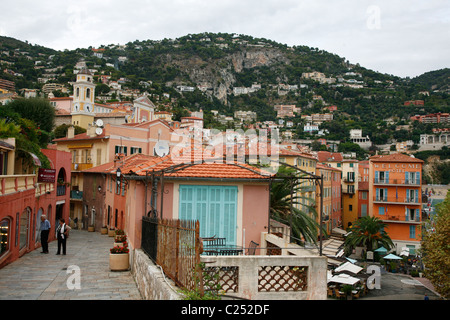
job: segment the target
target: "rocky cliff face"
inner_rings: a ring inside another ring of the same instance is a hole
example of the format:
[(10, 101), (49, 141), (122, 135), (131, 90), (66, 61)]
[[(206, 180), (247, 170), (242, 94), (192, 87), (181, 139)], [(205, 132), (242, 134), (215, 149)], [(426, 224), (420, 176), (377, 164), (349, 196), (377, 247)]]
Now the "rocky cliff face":
[(215, 97), (223, 103), (227, 104), (227, 96), (233, 92), (233, 88), (236, 81), (235, 75), (245, 70), (260, 67), (269, 67), (275, 64), (288, 64), (289, 60), (279, 49), (263, 47), (247, 47), (239, 51), (220, 59), (207, 61), (196, 57), (192, 57), (188, 59), (177, 58), (171, 57), (171, 62), (177, 60), (176, 64), (189, 79), (193, 83), (204, 87), (206, 93)]

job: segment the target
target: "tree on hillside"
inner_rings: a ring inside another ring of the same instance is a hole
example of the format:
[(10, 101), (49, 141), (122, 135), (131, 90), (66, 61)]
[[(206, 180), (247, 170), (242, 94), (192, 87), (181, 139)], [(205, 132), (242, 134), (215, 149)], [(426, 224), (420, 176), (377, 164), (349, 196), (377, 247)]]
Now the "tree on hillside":
[(425, 276), (431, 281), (437, 292), (447, 299), (450, 298), (450, 221), (450, 194), (448, 191), (445, 201), (438, 205), (437, 206), (436, 215), (433, 216), (433, 221), (429, 223), (430, 228), (423, 227), (423, 239), (421, 245), (421, 250), (423, 254), (423, 260), (425, 267)]

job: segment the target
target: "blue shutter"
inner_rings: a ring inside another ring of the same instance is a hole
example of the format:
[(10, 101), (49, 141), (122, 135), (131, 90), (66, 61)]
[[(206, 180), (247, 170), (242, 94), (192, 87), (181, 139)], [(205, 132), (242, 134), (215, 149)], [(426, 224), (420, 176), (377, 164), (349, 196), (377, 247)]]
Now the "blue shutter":
[(380, 214), (378, 215), (384, 215), (385, 213), (385, 208), (383, 207), (379, 207), (378, 213)]
[(221, 208), (222, 204), (221, 197), (220, 187), (211, 186), (213, 187), (209, 187), (208, 193), (209, 213), (209, 220), (208, 227), (209, 237), (214, 236), (219, 237), (223, 237), (222, 231), (220, 233), (221, 226), (223, 226), (223, 221), (221, 221)]
[(420, 221), (420, 209), (416, 209), (415, 215), (416, 221)]
[(388, 201), (388, 190), (386, 187), (384, 190), (384, 197), (385, 201)]
[(415, 237), (415, 230), (416, 232), (415, 227), (413, 224), (411, 227), (410, 225), (410, 237), (411, 239), (415, 239), (416, 235)]
[(414, 202), (418, 203), (419, 201), (419, 191), (417, 188), (415, 191), (415, 201)]
[(380, 194), (378, 187), (376, 190), (376, 200), (379, 201), (380, 199), (380, 197), (379, 192)]
[(208, 191), (208, 186), (196, 186), (194, 194), (195, 204), (194, 208), (196, 217), (200, 223), (200, 237), (208, 237), (208, 223), (208, 197), (207, 199)]
[(405, 172), (405, 184), (408, 184), (409, 178), (408, 180), (409, 176), (408, 172)]
[(389, 171), (386, 171), (385, 174), (385, 183), (389, 183)]
[(375, 182), (378, 183), (379, 181), (379, 171), (375, 171)]
[(226, 239), (228, 245), (236, 245), (236, 232), (237, 224), (236, 226), (237, 214), (237, 187), (223, 187), (223, 191), (224, 195), (223, 199), (224, 231), (224, 236)]
[(411, 202), (409, 201), (410, 199), (410, 190), (408, 189), (406, 189), (406, 202)]
[(180, 185), (180, 194), (179, 215), (179, 219), (186, 220), (195, 220), (197, 219), (194, 214), (194, 186), (190, 186)]
[(420, 172), (416, 172), (416, 184), (420, 184)]

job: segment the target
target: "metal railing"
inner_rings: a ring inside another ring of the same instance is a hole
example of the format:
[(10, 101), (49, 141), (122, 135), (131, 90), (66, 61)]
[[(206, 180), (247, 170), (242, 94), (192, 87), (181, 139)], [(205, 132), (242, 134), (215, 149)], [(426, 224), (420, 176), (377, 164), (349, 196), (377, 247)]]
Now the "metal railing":
[(141, 247), (153, 262), (162, 267), (165, 274), (179, 286), (191, 290), (196, 288), (199, 284), (196, 280), (200, 261), (200, 252), (199, 221), (174, 220), (142, 217), (142, 234)]

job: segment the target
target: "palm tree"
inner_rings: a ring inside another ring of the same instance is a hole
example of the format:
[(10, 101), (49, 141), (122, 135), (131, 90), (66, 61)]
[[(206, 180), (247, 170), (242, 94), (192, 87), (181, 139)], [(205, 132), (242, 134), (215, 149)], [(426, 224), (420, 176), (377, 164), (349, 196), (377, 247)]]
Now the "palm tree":
[(289, 177), (273, 184), (272, 183), (271, 194), (270, 212), (272, 218), (282, 223), (287, 223), (290, 225), (293, 237), (300, 243), (304, 241), (313, 243), (317, 243), (319, 225), (316, 220), (317, 214), (315, 208), (310, 205), (306, 205), (308, 208), (311, 215), (297, 208), (297, 206), (305, 206), (302, 202), (303, 198), (308, 204), (315, 200), (306, 197), (302, 195), (302, 192), (305, 187), (301, 186), (298, 179), (291, 179), (290, 177), (294, 177), (296, 173), (295, 169), (280, 166), (277, 177)]
[(351, 253), (352, 249), (358, 246), (365, 246), (368, 251), (374, 250), (382, 246), (389, 250), (394, 246), (393, 242), (388, 235), (384, 230), (386, 224), (379, 219), (375, 217), (370, 217), (366, 216), (356, 221), (350, 229), (349, 233), (345, 240), (345, 247), (346, 253)]

